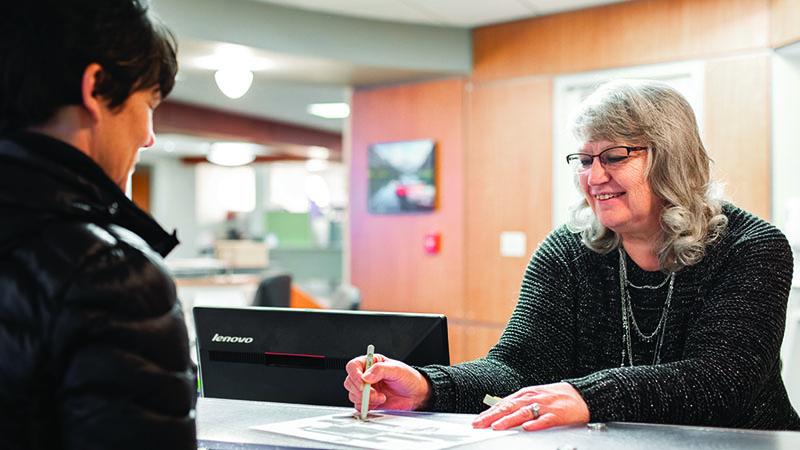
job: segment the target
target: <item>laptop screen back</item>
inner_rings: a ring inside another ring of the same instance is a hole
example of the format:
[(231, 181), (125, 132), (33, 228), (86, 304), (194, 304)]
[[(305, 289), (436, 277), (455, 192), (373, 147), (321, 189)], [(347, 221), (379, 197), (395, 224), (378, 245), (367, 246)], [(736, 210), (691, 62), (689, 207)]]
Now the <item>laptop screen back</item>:
[(197, 346), (202, 395), (208, 397), (339, 406), (352, 406), (342, 385), (346, 375), (345, 364), (354, 357), (365, 354), (368, 344), (374, 344), (376, 352), (411, 365), (449, 364), (449, 353), (446, 318), (441, 315), (295, 309), (258, 307), (236, 308), (195, 307), (193, 311), (197, 335)]

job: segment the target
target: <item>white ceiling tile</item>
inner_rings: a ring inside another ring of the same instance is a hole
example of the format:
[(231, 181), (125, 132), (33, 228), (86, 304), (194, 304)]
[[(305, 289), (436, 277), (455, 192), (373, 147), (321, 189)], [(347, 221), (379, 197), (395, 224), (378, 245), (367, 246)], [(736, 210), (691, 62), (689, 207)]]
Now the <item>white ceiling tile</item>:
[(470, 1), (458, 0), (404, 0), (410, 3), (414, 3), (432, 12), (452, 26), (469, 27), (491, 23), (495, 23), (533, 16), (532, 12), (517, 0)]
[(320, 12), (349, 16), (378, 20), (407, 22), (425, 24), (437, 24), (437, 20), (425, 14), (424, 10), (410, 6), (402, 0), (338, 0), (334, 1), (326, 0), (256, 0), (258, 1), (288, 7), (297, 8)]
[(551, 14), (569, 11), (589, 8), (602, 5), (614, 3), (620, 3), (627, 0), (523, 0), (538, 9), (541, 14)]
[(538, 15), (550, 14), (628, 0), (449, 0), (255, 0), (261, 2), (314, 11), (379, 20), (405, 22), (433, 25), (444, 25), (468, 28), (490, 24), (522, 19)]

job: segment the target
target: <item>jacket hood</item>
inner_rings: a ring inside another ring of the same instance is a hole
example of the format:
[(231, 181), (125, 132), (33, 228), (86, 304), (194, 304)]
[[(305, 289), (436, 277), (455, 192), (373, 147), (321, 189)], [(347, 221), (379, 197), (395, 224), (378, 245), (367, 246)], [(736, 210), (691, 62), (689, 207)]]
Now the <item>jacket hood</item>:
[(137, 234), (162, 256), (166, 256), (178, 243), (176, 232), (168, 233), (150, 216), (135, 205), (91, 158), (70, 145), (58, 140), (36, 133), (18, 132), (0, 139), (0, 251), (27, 233), (50, 221), (72, 220), (102, 224), (116, 224)]

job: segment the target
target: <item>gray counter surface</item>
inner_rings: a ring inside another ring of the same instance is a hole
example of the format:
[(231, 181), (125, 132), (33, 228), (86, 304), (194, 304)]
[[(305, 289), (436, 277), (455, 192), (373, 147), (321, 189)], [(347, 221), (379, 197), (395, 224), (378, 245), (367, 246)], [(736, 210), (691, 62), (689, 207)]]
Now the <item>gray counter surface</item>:
[[(715, 428), (625, 423), (608, 423), (606, 431), (591, 431), (584, 426), (565, 427), (535, 432), (522, 432), (514, 435), (461, 446), (457, 449), (498, 449), (509, 450), (518, 449), (535, 450), (539, 449), (616, 450), (637, 449), (658, 450), (687, 449), (742, 450), (762, 449), (767, 450), (800, 450), (800, 432), (773, 432)], [(197, 408), (198, 446), (209, 449), (352, 449), (356, 447), (342, 446), (252, 430), (251, 426), (351, 411), (353, 409), (330, 407), (204, 398), (199, 398)], [(474, 415), (417, 412), (412, 414), (426, 418), (469, 425)]]

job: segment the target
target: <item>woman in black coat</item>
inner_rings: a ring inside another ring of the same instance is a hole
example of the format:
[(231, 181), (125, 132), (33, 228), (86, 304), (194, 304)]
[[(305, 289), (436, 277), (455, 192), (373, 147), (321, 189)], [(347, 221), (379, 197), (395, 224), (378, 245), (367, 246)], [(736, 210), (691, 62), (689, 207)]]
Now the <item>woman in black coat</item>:
[(132, 0), (77, 0), (68, 2), (43, 0), (15, 2), (0, 16), (3, 42), (0, 59), (0, 356), (0, 449), (196, 449), (194, 410), (196, 387), (194, 366), (190, 360), (187, 333), (173, 283), (161, 260), (178, 242), (122, 193), (139, 149), (153, 144), (152, 111), (173, 86), (176, 70), (175, 47), (171, 35), (148, 17), (145, 7)]

